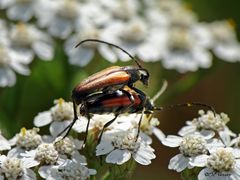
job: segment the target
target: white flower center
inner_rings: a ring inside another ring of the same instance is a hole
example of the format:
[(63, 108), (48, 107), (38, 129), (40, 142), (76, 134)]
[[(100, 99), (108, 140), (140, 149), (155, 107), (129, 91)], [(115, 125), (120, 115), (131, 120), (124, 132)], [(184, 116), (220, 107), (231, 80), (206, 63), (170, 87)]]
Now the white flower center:
[(176, 10), (172, 11), (172, 13), (170, 15), (171, 26), (180, 27), (185, 28), (191, 26), (194, 22), (195, 24), (196, 18), (196, 16), (191, 12), (193, 11), (190, 11), (185, 8), (179, 8)]
[(5, 174), (5, 178), (8, 179), (17, 179), (23, 175), (23, 165), (21, 159), (15, 158), (7, 158), (1, 165), (1, 171)]
[(61, 98), (59, 99), (54, 101), (55, 105), (56, 104), (55, 106), (51, 108), (51, 114), (54, 121), (58, 121), (71, 120), (73, 119), (73, 106), (71, 102), (66, 102)]
[(136, 43), (143, 41), (146, 37), (147, 33), (147, 26), (145, 22), (143, 21), (138, 20), (134, 20), (125, 25), (120, 35), (120, 37), (124, 40)]
[(32, 33), (29, 27), (26, 25), (22, 23), (18, 23), (20, 24), (17, 24), (13, 30), (12, 29), (11, 38), (13, 46), (27, 47), (31, 46), (32, 42), (34, 41), (34, 37), (35, 37)]
[(33, 2), (33, 0), (16, 0), (16, 3), (23, 4), (29, 4)]
[(132, 1), (124, 0), (120, 0), (122, 1), (117, 1), (115, 2), (115, 6), (113, 7), (111, 7), (111, 12), (114, 17), (119, 19), (126, 20), (130, 19), (132, 16), (133, 18), (135, 14), (136, 16), (137, 11), (137, 7), (136, 3), (135, 3)]
[(214, 115), (215, 114), (211, 111), (209, 111), (206, 113), (202, 110), (200, 110), (199, 113), (200, 117), (198, 119), (194, 119), (193, 121), (196, 125), (197, 123), (198, 128), (203, 129), (208, 129), (216, 131), (220, 131), (223, 130), (229, 120), (230, 120), (227, 114), (223, 113)]
[(70, 156), (71, 156), (71, 155), (76, 147), (75, 146), (73, 142), (70, 138), (66, 137), (66, 138), (59, 140), (60, 139), (56, 139), (56, 143), (54, 143), (55, 148), (60, 154), (64, 154)]
[[(100, 32), (101, 30), (95, 27), (89, 27), (85, 29), (79, 33), (79, 37), (78, 38), (80, 41), (86, 39), (99, 39), (100, 37)], [(92, 42), (89, 42), (82, 45), (85, 47), (90, 48), (96, 48), (98, 46), (97, 43)]]
[(114, 137), (112, 141), (114, 147), (116, 147), (118, 149), (127, 149), (132, 151), (137, 149), (140, 145), (138, 141), (136, 143), (136, 135), (135, 135), (132, 133), (123, 133), (125, 134), (114, 135)]
[(55, 164), (57, 161), (58, 157), (58, 153), (55, 149), (53, 144), (41, 143), (43, 144), (40, 144), (36, 150), (36, 152), (35, 159), (39, 161), (43, 164)]
[(79, 5), (77, 1), (75, 0), (64, 0), (58, 10), (57, 14), (62, 17), (69, 19), (73, 19), (77, 17), (78, 15), (78, 5)]
[(63, 180), (76, 180), (74, 179), (84, 180), (88, 178), (89, 177), (89, 173), (88, 168), (87, 168), (84, 166), (79, 164), (79, 163), (78, 163), (73, 162), (69, 163), (64, 166), (60, 166), (58, 169), (58, 175), (60, 175), (61, 176)]
[(0, 67), (2, 67), (7, 66), (10, 62), (10, 58), (8, 54), (7, 49), (0, 45)]
[(38, 134), (37, 133), (39, 132), (39, 128), (34, 128), (30, 130), (26, 130), (25, 128), (22, 128), (20, 133), (18, 135), (17, 145), (21, 147), (26, 149), (27, 150), (35, 149), (40, 143), (41, 145), (42, 140), (41, 136)]
[(230, 41), (230, 42), (235, 40), (236, 39), (236, 35), (234, 33), (234, 26), (232, 22), (230, 21), (226, 22), (216, 22), (212, 24), (211, 30), (213, 35), (216, 40), (221, 42), (226, 43)]
[(191, 49), (192, 45), (194, 44), (194, 40), (191, 36), (187, 30), (180, 28), (175, 28), (171, 30), (169, 34), (168, 43), (169, 48), (174, 51), (183, 50), (187, 50)]
[(217, 151), (210, 155), (210, 156), (207, 161), (207, 165), (208, 167), (213, 169), (217, 171), (223, 172), (224, 171), (228, 171), (232, 170), (235, 164), (235, 159), (232, 153), (228, 150), (223, 148), (219, 148)]
[(179, 148), (180, 152), (185, 156), (189, 157), (194, 156), (201, 154), (206, 154), (207, 152), (206, 146), (206, 142), (202, 137), (194, 135), (190, 135), (188, 136), (184, 136)]

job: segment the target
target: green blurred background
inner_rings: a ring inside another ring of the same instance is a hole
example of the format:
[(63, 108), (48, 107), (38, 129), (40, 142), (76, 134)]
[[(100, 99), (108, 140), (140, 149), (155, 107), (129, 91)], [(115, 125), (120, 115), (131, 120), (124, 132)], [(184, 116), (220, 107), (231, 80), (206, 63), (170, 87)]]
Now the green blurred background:
[[(32, 121), (34, 116), (39, 112), (49, 109), (53, 104), (53, 100), (60, 97), (70, 101), (71, 90), (74, 86), (83, 79), (96, 72), (104, 68), (111, 66), (111, 64), (97, 56), (87, 67), (83, 68), (68, 65), (67, 58), (63, 53), (63, 49), (59, 46), (56, 50), (54, 61), (48, 62), (40, 61), (34, 61), (31, 65), (32, 74), (26, 77), (22, 76), (18, 76), (16, 85), (12, 88), (0, 89), (0, 125), (2, 132), (6, 137), (10, 137), (17, 133), (21, 127), (31, 128), (33, 125)], [(167, 90), (162, 97), (159, 98), (155, 105), (162, 106), (172, 104), (188, 102), (202, 102), (214, 106), (217, 112), (224, 112), (228, 114), (231, 119), (230, 128), (236, 133), (240, 132), (239, 117), (238, 111), (240, 106), (240, 63), (227, 63), (215, 58), (211, 69), (202, 69), (193, 73), (180, 74), (173, 70), (167, 70), (163, 69), (160, 62), (154, 63), (145, 63), (143, 66), (150, 70), (151, 75), (150, 84), (148, 88), (141, 87), (151, 98), (159, 89), (164, 79), (168, 81), (169, 85)], [(211, 21), (232, 18), (236, 23), (236, 30), (239, 36), (240, 24), (240, 15), (239, 10), (240, 4), (240, 0), (185, 0), (187, 4), (190, 4), (194, 12), (198, 13), (200, 21)], [(178, 153), (178, 149), (171, 149), (164, 147), (154, 138), (154, 147), (156, 150), (157, 157), (150, 166), (138, 166), (133, 179), (147, 179), (145, 178), (158, 179), (168, 178), (180, 179), (180, 175), (167, 169), (168, 163), (171, 157)], [(183, 108), (179, 109), (174, 109), (155, 114), (159, 117), (161, 123), (160, 127), (165, 134), (176, 134), (179, 129), (183, 126), (186, 120), (189, 120), (197, 116), (197, 108)], [(123, 63), (117, 62), (118, 65), (134, 64), (133, 62)], [(43, 129), (42, 133), (47, 132), (47, 129)], [(63, 42), (58, 42), (55, 44), (60, 44)]]

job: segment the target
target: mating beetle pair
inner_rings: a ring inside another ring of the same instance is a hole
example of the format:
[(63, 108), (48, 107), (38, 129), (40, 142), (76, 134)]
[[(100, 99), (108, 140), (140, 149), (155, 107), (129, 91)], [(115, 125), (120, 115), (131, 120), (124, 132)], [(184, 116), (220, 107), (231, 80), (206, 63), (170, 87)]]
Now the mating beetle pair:
[[(191, 103), (179, 104), (162, 108), (164, 107), (155, 107), (150, 100), (145, 94), (145, 93), (133, 86), (136, 81), (141, 81), (144, 85), (148, 85), (149, 75), (148, 71), (146, 69), (142, 68), (138, 61), (130, 54), (126, 51), (120, 47), (114, 44), (105, 41), (94, 39), (87, 39), (81, 42), (75, 46), (77, 47), (86, 42), (92, 41), (109, 45), (119, 49), (128, 55), (131, 59), (135, 61), (138, 67), (130, 66), (121, 67), (119, 66), (114, 66), (103, 70), (90, 76), (75, 87), (72, 92), (72, 97), (74, 113), (74, 117), (73, 121), (63, 132), (67, 131), (64, 137), (66, 137), (70, 131), (72, 127), (78, 118), (77, 113), (77, 106), (80, 105), (80, 114), (87, 117), (88, 123), (86, 128), (84, 144), (85, 144), (87, 138), (90, 119), (90, 114), (114, 113), (115, 117), (104, 125), (103, 129), (100, 134), (99, 141), (100, 141), (105, 128), (115, 121), (118, 116), (123, 113), (134, 113), (151, 114), (155, 110), (159, 110), (176, 107), (177, 106), (203, 106), (208, 108), (214, 111), (212, 107), (204, 104), (198, 103)], [(138, 125), (138, 132), (136, 138), (138, 138), (142, 117), (142, 115)]]

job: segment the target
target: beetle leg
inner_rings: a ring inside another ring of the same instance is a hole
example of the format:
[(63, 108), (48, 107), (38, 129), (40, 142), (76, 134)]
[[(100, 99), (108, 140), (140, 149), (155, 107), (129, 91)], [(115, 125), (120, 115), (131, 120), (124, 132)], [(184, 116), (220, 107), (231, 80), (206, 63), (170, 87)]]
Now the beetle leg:
[(89, 115), (88, 111), (86, 107), (86, 105), (84, 102), (83, 106), (85, 109), (85, 113), (87, 114), (85, 114), (87, 118), (88, 122), (87, 123), (85, 134), (85, 138), (84, 139), (82, 148), (83, 147), (84, 147), (86, 142), (87, 142), (88, 131), (91, 117), (90, 118), (90, 113)]
[(114, 122), (120, 114), (116, 114), (114, 118), (105, 124), (104, 125), (99, 137), (98, 141), (98, 145), (99, 144), (102, 138), (102, 137), (104, 130)]
[(143, 102), (142, 106), (143, 108), (140, 119), (138, 123), (138, 127), (137, 131), (136, 140), (135, 140), (136, 142), (139, 136), (141, 123), (143, 116), (145, 113), (145, 105), (147, 101), (147, 98), (145, 94), (140, 90), (134, 87), (131, 87), (131, 88), (141, 95), (142, 100)]
[(60, 132), (57, 136), (60, 136), (67, 130), (66, 134), (63, 136), (63, 140), (66, 136), (67, 138), (67, 136), (75, 123), (78, 118), (77, 113), (76, 107), (77, 109), (76, 105), (77, 106), (75, 102), (73, 100), (73, 106), (74, 114), (74, 118), (72, 122), (70, 123), (72, 124), (70, 124)]
[(135, 142), (137, 142), (140, 132), (141, 124), (141, 122), (143, 118), (143, 116), (145, 112), (145, 108), (143, 108), (140, 119), (138, 123), (137, 135), (136, 136)]

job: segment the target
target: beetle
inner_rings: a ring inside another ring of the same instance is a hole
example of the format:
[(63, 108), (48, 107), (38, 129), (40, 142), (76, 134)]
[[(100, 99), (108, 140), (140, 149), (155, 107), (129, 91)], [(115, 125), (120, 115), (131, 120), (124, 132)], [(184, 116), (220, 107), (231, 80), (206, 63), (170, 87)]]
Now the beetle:
[[(134, 102), (131, 102), (127, 95), (121, 91), (118, 90), (111, 94), (93, 94), (88, 100), (85, 105), (85, 107), (81, 106), (80, 111), (84, 114), (86, 113), (85, 110), (86, 108), (89, 114), (99, 114), (114, 113), (115, 117), (104, 125), (99, 137), (98, 141), (100, 142), (102, 137), (102, 135), (105, 129), (116, 120), (119, 115), (125, 113), (142, 113), (142, 115), (138, 123), (138, 131), (136, 137), (136, 141), (139, 135), (141, 122), (144, 113), (145, 114), (151, 114), (155, 111), (159, 111), (167, 109), (171, 109), (177, 107), (182, 107), (201, 106), (207, 108), (211, 110), (215, 113), (215, 111), (213, 107), (202, 103), (198, 103), (194, 102), (188, 103), (176, 104), (164, 107), (158, 107), (154, 106), (154, 102), (165, 90), (167, 86), (166, 80), (162, 87), (155, 97), (151, 99), (144, 94), (146, 93), (144, 93), (138, 89), (133, 89), (125, 86), (123, 90), (127, 91), (130, 94), (134, 97)], [(87, 136), (87, 131), (86, 134)]]
[[(137, 67), (133, 66), (126, 66), (122, 67), (118, 66), (113, 66), (105, 69), (92, 75), (77, 85), (75, 87), (72, 91), (72, 96), (71, 96), (73, 104), (74, 118), (72, 123), (62, 131), (59, 135), (63, 134), (67, 129), (67, 131), (64, 137), (66, 137), (70, 131), (72, 127), (78, 118), (77, 113), (77, 106), (81, 104), (81, 109), (84, 109), (84, 114), (82, 110), (79, 114), (84, 115), (90, 120), (90, 116), (87, 109), (85, 105), (89, 98), (93, 98), (91, 94), (111, 94), (118, 90), (125, 94), (133, 104), (134, 98), (131, 93), (130, 93), (122, 88), (127, 85), (128, 87), (137, 90), (134, 86), (134, 83), (138, 81), (142, 82), (147, 87), (149, 78), (149, 73), (147, 69), (142, 68), (138, 60), (125, 50), (120, 47), (116, 45), (102, 40), (94, 39), (86, 39), (77, 44), (75, 48), (86, 42), (94, 42), (103, 43), (107, 45), (112, 46), (122, 51), (127, 54), (130, 58), (136, 62)], [(88, 121), (87, 130), (90, 123)]]

